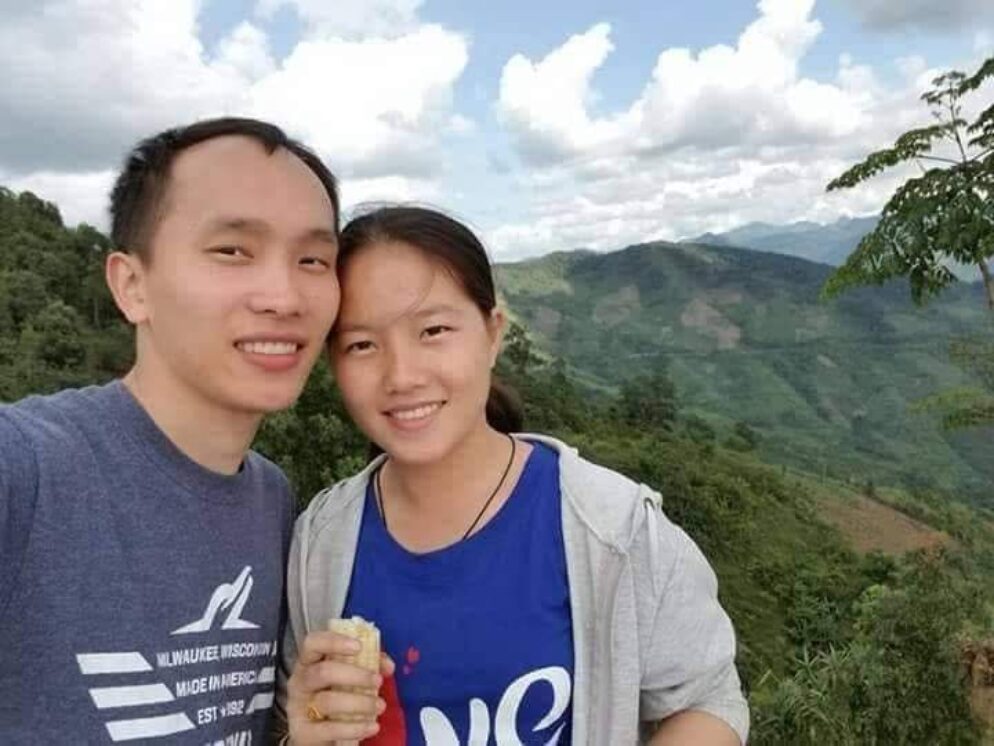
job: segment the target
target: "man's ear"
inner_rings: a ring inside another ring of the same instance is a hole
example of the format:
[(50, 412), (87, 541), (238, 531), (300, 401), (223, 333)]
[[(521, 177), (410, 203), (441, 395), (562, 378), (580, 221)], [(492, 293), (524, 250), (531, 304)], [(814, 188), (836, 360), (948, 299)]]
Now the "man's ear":
[(490, 362), (490, 367), (493, 368), (499, 355), (506, 327), (506, 316), (500, 308), (495, 306), (492, 310), (487, 321), (488, 330), (491, 337)]
[(148, 319), (146, 291), (146, 269), (140, 258), (134, 255), (118, 251), (108, 254), (105, 264), (105, 279), (117, 306), (128, 321), (136, 325)]

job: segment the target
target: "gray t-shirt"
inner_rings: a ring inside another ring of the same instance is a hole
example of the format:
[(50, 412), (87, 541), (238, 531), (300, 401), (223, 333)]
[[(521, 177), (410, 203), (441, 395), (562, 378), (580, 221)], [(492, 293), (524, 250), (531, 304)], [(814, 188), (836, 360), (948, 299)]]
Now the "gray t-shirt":
[(0, 405), (0, 744), (108, 744), (117, 742), (243, 746), (263, 743), (273, 696), (275, 649), (284, 613), (283, 592), (292, 514), (291, 492), (283, 472), (257, 454), (249, 453), (237, 475), (223, 476), (197, 465), (172, 444), (120, 382)]

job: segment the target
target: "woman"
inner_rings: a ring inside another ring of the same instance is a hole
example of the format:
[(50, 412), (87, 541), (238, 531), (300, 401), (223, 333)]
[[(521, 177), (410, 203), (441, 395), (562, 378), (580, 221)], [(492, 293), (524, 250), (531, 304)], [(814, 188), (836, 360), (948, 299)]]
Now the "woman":
[[(749, 716), (734, 665), (734, 632), (717, 600), (714, 573), (693, 542), (660, 512), (660, 496), (620, 475), (584, 460), (566, 445), (545, 436), (518, 434), (520, 415), (490, 380), (505, 325), (484, 248), (469, 229), (438, 211), (394, 206), (354, 219), (342, 234), (338, 264), (343, 304), (329, 344), (333, 370), (350, 415), (383, 453), (360, 473), (319, 494), (297, 522), (288, 575), (290, 623), (283, 658), (290, 682), (281, 680), (280, 701), (289, 716), (290, 742), (295, 745), (374, 736), (375, 743), (634, 744), (642, 738), (665, 744), (735, 744), (746, 740)], [(343, 691), (342, 685), (378, 685), (380, 678), (334, 660), (347, 641), (323, 630), (328, 619), (356, 615), (374, 621), (398, 670), (385, 661), (382, 699)], [(365, 723), (314, 722), (315, 717), (358, 713)]]

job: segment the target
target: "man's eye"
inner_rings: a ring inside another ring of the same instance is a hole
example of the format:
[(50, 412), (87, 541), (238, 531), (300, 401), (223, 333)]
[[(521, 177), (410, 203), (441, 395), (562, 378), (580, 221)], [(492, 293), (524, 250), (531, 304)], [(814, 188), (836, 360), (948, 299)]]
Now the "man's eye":
[(250, 254), (242, 247), (233, 245), (228, 245), (224, 246), (219, 246), (211, 248), (209, 251), (214, 254), (227, 257), (246, 257)]
[(305, 257), (300, 260), (301, 264), (310, 268), (331, 269), (333, 264), (325, 258), (315, 256), (313, 257)]

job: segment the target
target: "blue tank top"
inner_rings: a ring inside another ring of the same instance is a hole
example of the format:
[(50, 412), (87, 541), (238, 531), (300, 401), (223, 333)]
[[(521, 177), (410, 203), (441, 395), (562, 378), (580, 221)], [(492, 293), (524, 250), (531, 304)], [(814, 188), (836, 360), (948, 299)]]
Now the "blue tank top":
[(572, 709), (573, 649), (569, 595), (562, 530), (558, 453), (536, 442), (515, 489), (494, 517), (477, 534), (446, 548), (422, 554), (411, 553), (396, 542), (383, 527), (371, 484), (367, 490), (355, 562), (344, 616), (358, 615), (375, 622), (381, 631), (384, 649), (398, 665), (395, 677), (384, 685), (388, 709), (381, 718), (381, 733), (371, 743), (446, 746), (461, 744), (569, 744)]

